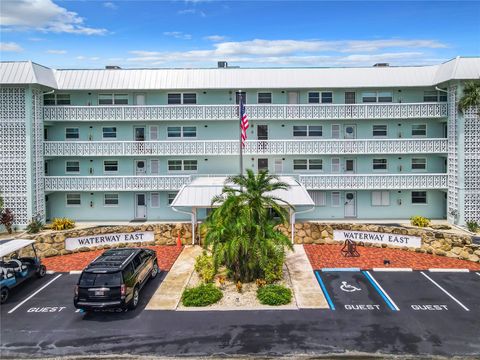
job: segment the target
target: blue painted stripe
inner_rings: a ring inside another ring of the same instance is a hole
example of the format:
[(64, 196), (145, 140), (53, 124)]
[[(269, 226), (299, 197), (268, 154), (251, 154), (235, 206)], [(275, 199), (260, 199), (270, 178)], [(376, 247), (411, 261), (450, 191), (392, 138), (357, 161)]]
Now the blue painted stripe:
[(393, 311), (398, 311), (388, 299), (383, 292), (384, 291), (381, 291), (369, 275), (369, 274), (364, 271), (362, 271), (363, 275), (365, 276), (375, 289), (381, 296), (389, 308)]
[(321, 270), (324, 272), (347, 272), (360, 271), (360, 268), (322, 268)]
[(315, 271), (315, 275), (324, 295), (325, 295), (327, 301), (331, 310), (335, 310), (335, 307), (327, 291), (324, 283), (322, 279), (321, 278), (319, 271)]

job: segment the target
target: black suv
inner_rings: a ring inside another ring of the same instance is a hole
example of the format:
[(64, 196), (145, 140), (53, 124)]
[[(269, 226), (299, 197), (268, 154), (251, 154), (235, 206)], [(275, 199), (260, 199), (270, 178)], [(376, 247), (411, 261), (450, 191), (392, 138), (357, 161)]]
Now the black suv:
[(139, 292), (149, 278), (153, 278), (157, 276), (159, 270), (157, 261), (156, 252), (148, 249), (138, 248), (120, 248), (107, 250), (84, 269), (75, 288), (74, 303), (75, 307), (83, 310), (108, 309), (134, 309), (138, 305), (139, 299)]

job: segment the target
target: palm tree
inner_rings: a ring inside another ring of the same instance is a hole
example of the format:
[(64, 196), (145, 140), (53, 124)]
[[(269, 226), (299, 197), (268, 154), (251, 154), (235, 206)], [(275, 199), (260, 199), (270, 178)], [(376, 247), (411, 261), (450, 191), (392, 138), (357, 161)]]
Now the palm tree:
[(458, 106), (459, 110), (463, 113), (471, 107), (476, 107), (480, 106), (480, 83), (478, 82), (471, 81), (466, 83), (464, 88), (463, 95), (459, 102)]
[[(275, 227), (280, 224), (286, 224), (288, 220), (288, 209), (292, 206), (281, 199), (270, 194), (274, 190), (287, 190), (289, 185), (281, 181), (275, 176), (262, 171), (257, 176), (248, 168), (247, 174), (230, 177), (226, 180), (227, 185), (223, 188), (222, 194), (212, 199), (212, 206), (220, 206), (214, 210), (207, 219), (204, 226), (207, 231), (205, 242), (206, 247), (211, 247), (214, 261), (216, 267), (223, 265), (227, 268), (231, 277), (236, 281), (249, 282), (258, 278), (262, 278), (274, 280), (281, 272), (285, 255), (285, 247), (292, 248), (289, 238)], [(278, 214), (278, 221), (273, 217), (272, 213)]]

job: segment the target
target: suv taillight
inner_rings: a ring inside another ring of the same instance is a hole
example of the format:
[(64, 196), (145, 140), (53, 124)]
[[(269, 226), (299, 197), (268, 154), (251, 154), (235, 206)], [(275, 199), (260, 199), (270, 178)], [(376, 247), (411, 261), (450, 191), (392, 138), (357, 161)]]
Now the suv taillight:
[(74, 293), (76, 297), (77, 295), (78, 297), (79, 287), (77, 284), (74, 289)]
[(122, 284), (121, 287), (121, 296), (124, 297), (125, 297), (126, 293), (126, 288), (125, 284)]

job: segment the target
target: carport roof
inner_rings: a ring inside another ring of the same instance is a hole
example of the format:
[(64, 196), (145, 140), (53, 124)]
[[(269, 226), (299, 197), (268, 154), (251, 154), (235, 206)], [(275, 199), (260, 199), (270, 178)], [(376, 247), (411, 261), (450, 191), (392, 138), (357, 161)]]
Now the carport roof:
[[(210, 208), (213, 197), (221, 194), (222, 190), (225, 185), (233, 185), (226, 182), (227, 177), (200, 177), (195, 179), (189, 184), (184, 186), (177, 195), (171, 205), (173, 207)], [(277, 190), (267, 194), (278, 198), (289, 203), (293, 206), (314, 206), (314, 202), (304, 187), (292, 177), (282, 176), (278, 179), (286, 183), (291, 187), (287, 190)]]
[(22, 239), (9, 239), (7, 240), (1, 240), (0, 243), (0, 257), (2, 257), (16, 251), (29, 245), (36, 242), (34, 241), (36, 240)]

